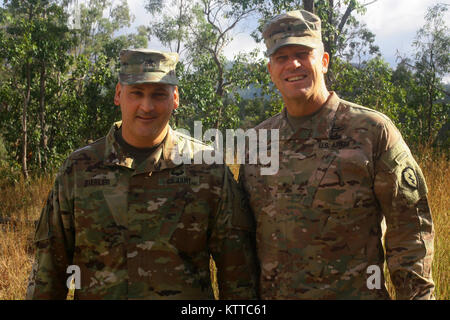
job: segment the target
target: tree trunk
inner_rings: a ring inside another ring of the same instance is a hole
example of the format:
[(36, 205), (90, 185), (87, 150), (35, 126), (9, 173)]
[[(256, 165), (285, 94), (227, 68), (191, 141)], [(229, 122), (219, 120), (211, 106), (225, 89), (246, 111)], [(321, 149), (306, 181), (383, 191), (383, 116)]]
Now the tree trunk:
[[(224, 89), (224, 67), (220, 61), (216, 52), (213, 52), (213, 58), (216, 65), (218, 69), (217, 80), (217, 85), (216, 94), (220, 99), (223, 103)], [(215, 125), (215, 129), (219, 128), (220, 121), (222, 116), (222, 112), (223, 104), (219, 107), (218, 112), (218, 116)]]
[[(328, 71), (325, 77), (326, 83), (329, 88), (333, 84), (334, 77), (332, 73), (332, 69), (334, 54), (333, 50), (336, 46), (336, 41), (337, 37), (332, 30), (325, 30), (325, 35), (324, 33), (325, 38), (323, 41), (324, 47), (324, 51), (329, 54), (329, 60)], [(328, 0), (327, 25), (333, 26), (333, 17), (334, 11), (333, 13), (334, 1), (332, 0)], [(322, 29), (324, 24), (322, 21)]]
[(182, 26), (181, 25), (181, 20), (183, 16), (183, 1), (181, 0), (179, 9), (178, 22), (178, 32), (177, 47), (176, 51), (179, 55), (180, 54), (181, 46), (181, 40), (180, 35)]
[(303, 3), (304, 10), (309, 11), (307, 12), (315, 13), (314, 0), (304, 0)]
[[(334, 60), (334, 55), (333, 48), (337, 48), (338, 43), (337, 43), (339, 35), (342, 31), (348, 20), (351, 14), (356, 7), (357, 2), (355, 0), (351, 0), (348, 5), (345, 12), (340, 21), (337, 27), (337, 31), (335, 32), (326, 31), (327, 34), (325, 35), (326, 41), (324, 41), (324, 48), (325, 52), (328, 52), (330, 57), (329, 61), (328, 72), (326, 76), (327, 85), (331, 86), (335, 79), (332, 72), (332, 68)], [(330, 25), (335, 25), (333, 20), (334, 16), (334, 0), (328, 0), (328, 12), (327, 23)]]
[(39, 156), (42, 161), (40, 161), (40, 166), (46, 173), (47, 157), (47, 141), (48, 141), (46, 133), (45, 114), (45, 90), (46, 66), (44, 60), (41, 65), (40, 80), (40, 114), (41, 136), (40, 142), (41, 148), (42, 156), (43, 157)]
[(25, 179), (28, 179), (27, 160), (27, 112), (30, 99), (31, 87), (31, 74), (30, 65), (28, 61), (26, 65), (27, 83), (26, 92), (24, 96), (23, 110), (22, 117), (22, 172)]
[(429, 104), (427, 119), (428, 124), (427, 133), (427, 143), (428, 145), (432, 143), (432, 136), (431, 132), (432, 122), (433, 100), (433, 95), (434, 91), (432, 87), (431, 85), (428, 91), (428, 106)]

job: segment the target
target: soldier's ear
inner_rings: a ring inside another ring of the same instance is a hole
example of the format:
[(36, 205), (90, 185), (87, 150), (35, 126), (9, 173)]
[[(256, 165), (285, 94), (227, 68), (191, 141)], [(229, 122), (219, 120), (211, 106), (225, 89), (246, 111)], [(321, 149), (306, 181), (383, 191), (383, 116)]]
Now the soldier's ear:
[(324, 52), (322, 58), (322, 71), (324, 74), (327, 73), (328, 69), (329, 61), (330, 58), (328, 53), (326, 52)]
[(176, 85), (174, 88), (174, 93), (173, 91), (174, 97), (174, 106), (173, 108), (174, 110), (178, 108), (179, 104), (179, 93), (178, 88)]
[(269, 62), (267, 64), (267, 68), (271, 78), (272, 82), (273, 82), (273, 80), (271, 70), (272, 70), (271, 61), (269, 57)]
[(118, 82), (115, 89), (114, 104), (117, 106), (121, 105), (120, 104), (120, 96), (122, 88), (121, 84)]

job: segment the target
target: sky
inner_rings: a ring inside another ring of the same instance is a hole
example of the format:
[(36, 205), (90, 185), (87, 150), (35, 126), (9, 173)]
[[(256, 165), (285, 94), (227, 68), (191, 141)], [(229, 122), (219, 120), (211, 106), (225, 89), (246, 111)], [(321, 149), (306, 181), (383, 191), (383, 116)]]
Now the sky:
[[(403, 56), (407, 56), (412, 54), (412, 44), (417, 32), (425, 23), (424, 18), (427, 8), (437, 3), (445, 3), (450, 5), (450, 0), (379, 0), (374, 3), (368, 5), (366, 14), (360, 17), (359, 21), (364, 21), (367, 25), (369, 30), (375, 34), (375, 44), (379, 46), (381, 53), (384, 58), (392, 67), (396, 67), (396, 55), (397, 51)], [(231, 59), (237, 52), (250, 52), (257, 46), (262, 51), (265, 49), (264, 44), (257, 44), (249, 34), (256, 28), (256, 19), (250, 20), (240, 24), (233, 35), (234, 41), (228, 45), (225, 51), (225, 55)], [(144, 8), (144, 0), (128, 0), (130, 10), (135, 17), (135, 20), (128, 32), (134, 31), (137, 26), (150, 24), (151, 17)], [(167, 48), (162, 47), (160, 43), (152, 39), (149, 44), (149, 48), (159, 50), (169, 50)], [(447, 11), (447, 21), (450, 21), (450, 15)], [(372, 0), (360, 0), (364, 2), (368, 3)]]

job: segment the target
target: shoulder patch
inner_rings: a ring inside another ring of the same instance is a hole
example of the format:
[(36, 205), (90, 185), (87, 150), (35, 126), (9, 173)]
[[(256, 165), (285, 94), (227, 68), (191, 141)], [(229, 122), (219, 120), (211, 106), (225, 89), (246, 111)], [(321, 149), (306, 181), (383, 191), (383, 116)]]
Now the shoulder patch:
[(404, 182), (410, 187), (414, 189), (417, 189), (418, 187), (417, 177), (415, 172), (413, 168), (409, 167), (406, 167), (402, 172), (402, 177)]

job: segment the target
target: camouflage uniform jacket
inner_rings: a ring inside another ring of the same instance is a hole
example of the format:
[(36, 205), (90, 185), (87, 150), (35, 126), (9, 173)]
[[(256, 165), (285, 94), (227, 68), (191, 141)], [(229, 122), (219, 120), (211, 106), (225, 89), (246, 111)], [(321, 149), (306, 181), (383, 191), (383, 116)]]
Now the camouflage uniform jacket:
[(120, 126), (120, 122), (114, 125), (107, 136), (71, 154), (61, 168), (40, 219), (35, 236), (37, 250), (35, 263), (31, 274), (27, 297), (33, 299), (65, 299), (67, 294), (66, 280), (70, 275), (65, 272), (69, 265), (78, 265), (81, 272), (81, 288), (75, 291), (75, 299), (214, 299), (209, 267), (210, 253), (216, 262), (220, 299), (256, 299), (255, 287), (257, 283), (254, 248), (251, 241), (254, 237), (254, 225), (249, 211), (241, 209), (242, 193), (228, 168), (224, 165), (185, 164), (177, 165), (173, 162), (172, 148), (177, 148), (181, 155), (189, 143), (191, 151), (208, 148), (204, 144), (169, 129), (166, 139), (138, 168), (133, 160), (124, 156), (114, 138), (114, 131)]
[[(434, 233), (430, 210), (427, 201), (427, 189), (422, 172), (397, 129), (386, 116), (376, 111), (341, 100), (332, 92), (328, 102), (295, 132), (288, 122), (285, 109), (280, 113), (258, 125), (255, 129), (279, 129), (279, 172), (274, 175), (260, 175), (260, 165), (242, 165), (240, 172), (240, 181), (246, 193), (257, 224), (257, 250), (261, 266), (260, 293), (262, 299), (390, 299), (384, 284), (383, 265), (385, 258), (383, 251), (381, 221), (384, 216), (387, 224), (385, 239), (387, 264), (399, 299), (426, 299), (431, 297), (434, 289), (431, 273)], [(381, 271), (380, 289), (368, 289), (367, 282), (374, 271), (367, 272), (370, 265), (377, 265)]]

